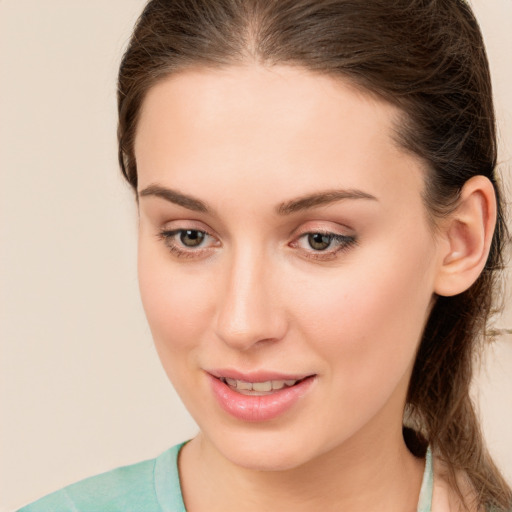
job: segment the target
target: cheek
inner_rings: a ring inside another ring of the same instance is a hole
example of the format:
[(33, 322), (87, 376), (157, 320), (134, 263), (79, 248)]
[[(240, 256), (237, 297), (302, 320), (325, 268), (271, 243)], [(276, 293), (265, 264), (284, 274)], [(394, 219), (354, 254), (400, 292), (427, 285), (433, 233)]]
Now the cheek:
[(297, 303), (297, 322), (304, 338), (315, 344), (315, 350), (321, 354), (323, 359), (331, 362), (330, 367), (336, 375), (353, 383), (359, 382), (363, 385), (374, 380), (377, 376), (392, 373), (398, 378), (408, 368), (412, 361), (428, 314), (432, 292), (430, 280), (430, 260), (417, 249), (413, 257), (381, 247), (381, 251), (369, 250), (367, 254), (359, 253), (357, 262), (347, 261), (347, 265), (323, 278), (303, 283), (304, 289), (296, 295), (302, 297)]
[(161, 357), (165, 358), (166, 353), (175, 354), (185, 350), (190, 350), (201, 338), (201, 333), (205, 332), (207, 323), (209, 306), (214, 302), (210, 299), (211, 290), (216, 288), (208, 279), (208, 274), (202, 279), (198, 279), (191, 270), (177, 269), (165, 251), (156, 250), (142, 240), (139, 244), (138, 265), (139, 284), (142, 302), (155, 343), (157, 349)]

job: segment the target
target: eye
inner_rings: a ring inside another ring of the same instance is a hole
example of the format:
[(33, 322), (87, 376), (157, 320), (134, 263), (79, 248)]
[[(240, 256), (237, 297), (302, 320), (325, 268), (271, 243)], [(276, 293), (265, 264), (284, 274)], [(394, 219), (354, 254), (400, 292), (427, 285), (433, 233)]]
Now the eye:
[(333, 240), (334, 236), (329, 234), (317, 233), (309, 233), (307, 236), (307, 241), (311, 248), (318, 251), (323, 251), (327, 249), (331, 244)]
[(206, 233), (202, 231), (196, 230), (180, 230), (179, 238), (182, 244), (187, 247), (195, 247), (200, 246), (206, 237)]
[(312, 259), (321, 260), (328, 260), (335, 259), (339, 252), (347, 250), (358, 242), (355, 236), (342, 235), (337, 233), (327, 232), (309, 232), (301, 235), (290, 246), (303, 250), (305, 256)]
[(211, 235), (205, 231), (194, 229), (176, 229), (172, 230), (163, 230), (158, 234), (158, 238), (163, 241), (169, 250), (178, 257), (185, 258), (192, 258), (197, 257), (212, 247), (219, 245), (217, 240)]

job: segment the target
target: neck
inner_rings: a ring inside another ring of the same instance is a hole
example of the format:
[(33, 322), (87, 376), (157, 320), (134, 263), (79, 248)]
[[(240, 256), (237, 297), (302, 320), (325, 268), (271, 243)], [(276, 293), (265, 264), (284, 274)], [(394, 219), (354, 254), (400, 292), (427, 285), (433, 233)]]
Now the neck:
[(200, 435), (184, 447), (180, 462), (183, 494), (188, 510), (213, 512), (231, 510), (243, 510), (249, 512), (267, 510), (302, 512), (314, 510), (343, 510), (347, 512), (412, 512), (416, 509), (425, 462), (415, 458), (408, 450), (403, 440), (400, 426), (392, 432), (359, 433), (356, 437), (300, 466), (285, 471), (258, 471), (240, 467), (223, 457), (205, 437)]

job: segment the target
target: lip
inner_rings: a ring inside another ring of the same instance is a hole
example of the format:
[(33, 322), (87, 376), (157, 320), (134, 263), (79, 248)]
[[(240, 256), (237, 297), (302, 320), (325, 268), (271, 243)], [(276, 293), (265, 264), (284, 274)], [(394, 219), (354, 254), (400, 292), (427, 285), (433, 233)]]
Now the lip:
[[(213, 394), (221, 408), (236, 419), (248, 422), (262, 422), (271, 420), (283, 414), (291, 408), (309, 392), (316, 379), (316, 375), (294, 375), (269, 372), (242, 373), (235, 370), (219, 370), (214, 372), (206, 372)], [(263, 395), (246, 395), (237, 392), (220, 380), (221, 377), (242, 380), (249, 382), (264, 382), (268, 380), (301, 380), (297, 384)]]
[(271, 380), (301, 380), (312, 375), (307, 373), (301, 374), (286, 374), (277, 372), (261, 370), (250, 372), (241, 372), (235, 369), (225, 368), (227, 369), (219, 369), (207, 370), (207, 373), (218, 379), (223, 378), (228, 378), (245, 381), (246, 382), (263, 382)]

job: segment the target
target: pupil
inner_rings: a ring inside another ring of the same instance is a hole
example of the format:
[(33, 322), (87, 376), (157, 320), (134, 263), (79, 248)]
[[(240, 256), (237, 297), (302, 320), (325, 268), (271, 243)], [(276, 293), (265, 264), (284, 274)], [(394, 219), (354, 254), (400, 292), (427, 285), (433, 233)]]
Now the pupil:
[(205, 236), (203, 232), (195, 230), (184, 230), (180, 235), (180, 239), (182, 243), (186, 246), (191, 247), (195, 247), (201, 244)]
[(319, 233), (318, 233), (308, 235), (308, 241), (310, 245), (313, 249), (322, 251), (328, 248), (331, 242), (331, 236)]

